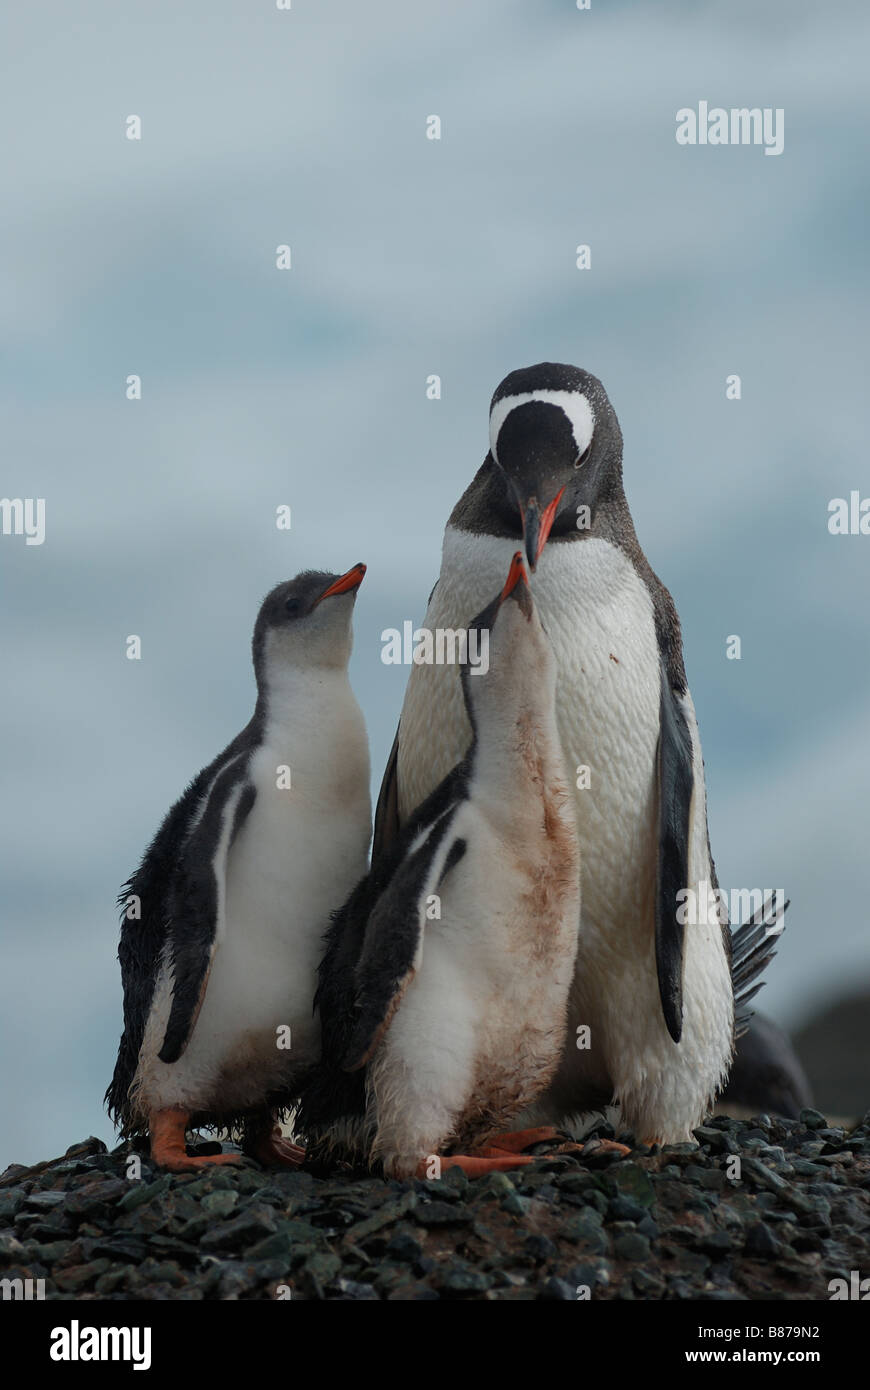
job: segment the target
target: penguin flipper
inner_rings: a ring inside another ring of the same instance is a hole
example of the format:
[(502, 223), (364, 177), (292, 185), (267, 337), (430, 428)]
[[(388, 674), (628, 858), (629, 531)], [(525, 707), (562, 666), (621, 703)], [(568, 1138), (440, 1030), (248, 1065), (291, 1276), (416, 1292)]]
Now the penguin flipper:
[(663, 661), (661, 667), (660, 728), (656, 764), (658, 795), (658, 857), (655, 908), (655, 938), (657, 973), (661, 1003), (668, 1032), (675, 1042), (679, 1042), (682, 1032), (683, 1007), (682, 994), (683, 953), (685, 926), (678, 919), (679, 904), (678, 893), (689, 887), (689, 847), (694, 779), (692, 739), (688, 723), (677, 693), (671, 686), (666, 667)]
[(179, 857), (170, 891), (168, 944), (173, 980), (172, 1004), (159, 1058), (167, 1064), (177, 1061), (187, 1045), (204, 998), (208, 977), (221, 933), (220, 907), (225, 898), (226, 857), (235, 837), (256, 800), (256, 789), (251, 782), (242, 781), (237, 788), (229, 789), (240, 778), (235, 758), (215, 779), (206, 804)]
[(398, 780), (397, 771), (400, 729), (400, 724), (397, 729), (382, 780), (375, 812), (372, 851), (372, 865), (376, 864), (387, 854), (397, 838), (399, 833), (398, 802)]
[(451, 832), (454, 820), (453, 808), (443, 812), (427, 830), (417, 835), (370, 914), (356, 971), (356, 1019), (341, 1063), (345, 1071), (355, 1071), (365, 1065), (389, 1027), (405, 992), (421, 963), (428, 897), (437, 891), (446, 873), (465, 855), (465, 841)]
[[(122, 980), (124, 1025), (113, 1075), (104, 1097), (110, 1115), (120, 1126), (125, 1135), (139, 1131), (128, 1101), (130, 1087), (135, 1074), (147, 1020), (151, 1009), (161, 954), (164, 949), (168, 932), (163, 886), (172, 873), (173, 846), (182, 835), (204, 786), (206, 768), (188, 787), (166, 816), (137, 869), (123, 886), (117, 900), (121, 912), (121, 936), (118, 952)], [(129, 916), (131, 904), (138, 906), (138, 915)]]
[[(401, 724), (400, 720), (385, 769), (375, 811), (371, 859), (373, 868), (389, 853), (399, 837), (400, 825), (398, 810), (398, 759)], [(427, 610), (438, 587), (437, 580), (429, 595)]]
[[(417, 845), (428, 863), (462, 796), (465, 768), (459, 764), (415, 812), (380, 858), (373, 858), (371, 870), (334, 915), (325, 938), (326, 949), (318, 970), (318, 985), (314, 1002), (321, 1021), (322, 1057), (304, 1084), (298, 1101), (296, 1127), (314, 1149), (325, 1142), (328, 1150), (346, 1123), (362, 1117), (366, 1109), (365, 1079), (361, 1069), (385, 1029), (384, 1021), (393, 1000), (397, 1009), (396, 989), (412, 962), (423, 929), (422, 912), (415, 914), (415, 899), (425, 909), (426, 899), (414, 877), (423, 872), (419, 858), (416, 869), (408, 873), (409, 885), (402, 871)], [(394, 943), (388, 925), (400, 899), (410, 899), (411, 918), (406, 942)], [(383, 947), (396, 953), (389, 963)], [(438, 831), (438, 840), (429, 841), (429, 831)]]
[(782, 905), (775, 893), (760, 906), (747, 922), (731, 933), (732, 953), (731, 970), (735, 1012), (735, 1040), (747, 1033), (754, 1012), (747, 1006), (765, 983), (760, 977), (776, 953), (776, 943), (783, 930), (781, 920), (789, 904), (788, 900)]

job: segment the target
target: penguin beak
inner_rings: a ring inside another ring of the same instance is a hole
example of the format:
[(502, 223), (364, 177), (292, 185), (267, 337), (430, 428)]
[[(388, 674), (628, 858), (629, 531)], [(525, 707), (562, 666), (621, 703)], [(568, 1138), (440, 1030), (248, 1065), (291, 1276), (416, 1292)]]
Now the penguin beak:
[(319, 603), (328, 597), (343, 594), (357, 589), (363, 580), (367, 569), (366, 565), (360, 562), (354, 566), (348, 571), (337, 579), (322, 593), (317, 601)]
[(563, 486), (548, 505), (541, 508), (537, 496), (533, 495), (524, 503), (520, 503), (526, 557), (531, 571), (535, 570), (537, 562), (549, 536), (565, 487)]
[(532, 612), (532, 598), (522, 552), (518, 550), (513, 556), (504, 587), (499, 598), (499, 605), (509, 598), (515, 599), (527, 620), (531, 618)]

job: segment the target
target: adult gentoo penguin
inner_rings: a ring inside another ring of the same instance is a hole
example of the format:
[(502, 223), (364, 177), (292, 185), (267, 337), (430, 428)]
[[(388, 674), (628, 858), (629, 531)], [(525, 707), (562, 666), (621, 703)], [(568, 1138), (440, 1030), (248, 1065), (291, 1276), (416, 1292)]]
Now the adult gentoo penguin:
[(521, 552), (514, 554), (502, 589), (474, 619), (471, 628), (489, 636), (488, 670), (462, 665), (460, 688), (473, 737), (466, 755), (408, 820), (391, 851), (352, 896), (330, 929), (316, 1000), (322, 1019), (324, 1060), (303, 1092), (297, 1124), (321, 1157), (344, 1155), (382, 1164), (387, 1175), (439, 1175), (431, 1170), (437, 1155), (472, 1175), (534, 1161), (519, 1152), (538, 1139), (556, 1137), (552, 1128), (504, 1133), (513, 1118), (532, 1103), (553, 1077), (563, 1048), (568, 992), (573, 977), (579, 907), (578, 853), (575, 823), (555, 722), (555, 661), (532, 601)]
[[(734, 1001), (730, 969), (730, 933), (725, 920), (682, 925), (678, 891), (717, 885), (707, 834), (704, 770), (694, 708), (686, 680), (678, 615), (670, 594), (651, 569), (638, 543), (622, 482), (622, 436), (615, 412), (600, 381), (577, 367), (547, 363), (510, 373), (493, 394), (490, 412), (490, 448), (484, 463), (452, 512), (445, 532), (441, 571), (424, 620), (426, 628), (459, 628), (480, 606), (521, 538), (533, 576), (534, 601), (555, 650), (557, 724), (574, 803), (582, 858), (582, 909), (567, 1047), (540, 1115), (558, 1120), (618, 1100), (624, 1125), (644, 1141), (684, 1141), (699, 1122), (728, 1072), (734, 1042)], [(463, 754), (471, 734), (455, 669), (444, 665), (412, 667), (397, 734), (378, 803), (373, 854), (375, 864), (416, 809)]]
[(273, 1111), (291, 1098), (307, 1070), (319, 1056), (319, 1027), (311, 1015), (317, 967), (329, 918), (365, 870), (371, 826), (368, 747), (365, 725), (348, 680), (353, 605), (366, 568), (360, 563), (343, 575), (307, 571), (273, 589), (262, 604), (254, 629), (253, 658), (258, 694), (253, 719), (222, 753), (198, 774), (167, 816), (118, 902), (141, 904), (141, 921), (123, 914), (119, 953), (124, 991), (124, 1029), (113, 1079), (105, 1097), (124, 1134), (150, 1133), (152, 1158), (174, 1171), (234, 1160), (228, 1155), (194, 1158), (185, 1152), (185, 1129), (194, 1125), (243, 1130), (248, 1149), (265, 1161), (299, 1163), (302, 1151), (281, 1139)]

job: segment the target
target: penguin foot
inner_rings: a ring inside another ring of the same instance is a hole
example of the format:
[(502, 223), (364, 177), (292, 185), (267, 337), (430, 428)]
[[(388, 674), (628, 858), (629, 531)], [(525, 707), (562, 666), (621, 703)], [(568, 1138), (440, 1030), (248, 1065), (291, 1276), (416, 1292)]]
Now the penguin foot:
[(214, 1165), (239, 1164), (242, 1156), (233, 1154), (220, 1154), (205, 1156), (191, 1156), (187, 1154), (185, 1144), (185, 1133), (189, 1119), (189, 1112), (179, 1108), (169, 1108), (152, 1115), (149, 1127), (150, 1137), (150, 1154), (153, 1161), (160, 1167), (173, 1172), (197, 1171)]
[(564, 1136), (555, 1128), (550, 1125), (518, 1131), (504, 1132), (493, 1137), (485, 1149), (481, 1149), (480, 1153), (520, 1153), (525, 1149), (533, 1145), (544, 1142), (559, 1142), (564, 1140)]
[[(501, 1152), (491, 1149), (481, 1149), (479, 1155), (453, 1155), (441, 1156), (441, 1164), (445, 1171), (451, 1167), (459, 1167), (470, 1178), (484, 1176), (493, 1172), (509, 1170), (535, 1162), (534, 1156)], [(429, 1177), (430, 1158), (419, 1161), (415, 1176), (424, 1179)]]
[(631, 1149), (625, 1145), (608, 1139), (594, 1139), (589, 1141), (584, 1145), (577, 1146), (585, 1155), (589, 1157), (607, 1154), (615, 1154), (624, 1157), (631, 1153)]
[[(522, 1150), (540, 1143), (555, 1143), (561, 1140), (557, 1152), (580, 1152), (583, 1146), (564, 1141), (564, 1136), (554, 1127), (544, 1126), (517, 1131), (509, 1131), (495, 1135), (488, 1144), (482, 1146), (469, 1155), (449, 1155), (442, 1158), (442, 1167), (458, 1166), (470, 1177), (482, 1176), (495, 1171), (507, 1171), (535, 1162), (536, 1155), (525, 1155)], [(420, 1163), (416, 1176), (427, 1177), (428, 1160)]]
[(296, 1168), (301, 1166), (305, 1158), (305, 1149), (294, 1144), (282, 1136), (280, 1126), (276, 1124), (269, 1128), (262, 1130), (253, 1138), (249, 1151), (262, 1165)]

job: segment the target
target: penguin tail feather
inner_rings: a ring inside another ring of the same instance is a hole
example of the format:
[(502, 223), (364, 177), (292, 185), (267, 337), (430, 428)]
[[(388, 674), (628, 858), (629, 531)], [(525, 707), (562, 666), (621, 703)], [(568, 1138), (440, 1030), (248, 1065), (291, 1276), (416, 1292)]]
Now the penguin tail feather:
[(731, 969), (735, 1014), (735, 1041), (746, 1032), (753, 1014), (749, 1004), (765, 983), (760, 977), (776, 953), (776, 943), (783, 930), (782, 918), (789, 905), (789, 899), (782, 906), (774, 893), (753, 914), (747, 922), (733, 931), (731, 939), (732, 955)]

